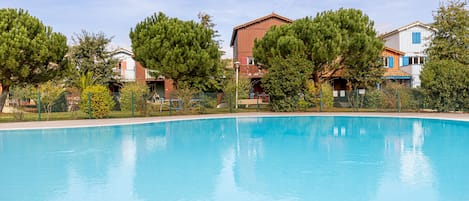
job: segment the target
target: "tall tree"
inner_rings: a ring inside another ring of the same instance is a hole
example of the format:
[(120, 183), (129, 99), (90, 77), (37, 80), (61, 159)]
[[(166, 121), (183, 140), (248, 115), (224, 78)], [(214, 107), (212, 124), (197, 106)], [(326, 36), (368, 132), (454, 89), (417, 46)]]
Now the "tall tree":
[(132, 44), (132, 48), (135, 55), (135, 59), (147, 68), (154, 70), (152, 75), (157, 76), (161, 75), (168, 79), (172, 79), (177, 88), (179, 82), (183, 82), (187, 86), (204, 91), (218, 87), (217, 77), (221, 77), (221, 71), (222, 63), (220, 59), (221, 55), (218, 44), (214, 40), (215, 33), (213, 29), (192, 21), (183, 21), (176, 18), (170, 18), (161, 12), (148, 17), (131, 29), (130, 36)]
[(422, 87), (428, 106), (439, 111), (464, 110), (469, 109), (469, 49), (469, 12), (466, 8), (468, 1), (450, 0), (446, 3), (442, 3), (434, 15), (435, 22), (432, 25), (436, 31), (432, 41), (427, 51), (430, 59), (428, 63), (425, 64), (420, 77), (422, 81)]
[(2, 111), (11, 86), (22, 84), (24, 83), (37, 84), (62, 77), (69, 66), (65, 55), (68, 50), (66, 37), (60, 33), (53, 32), (51, 27), (45, 25), (37, 18), (31, 15), (26, 11), (22, 9), (0, 9), (0, 83), (3, 89), (0, 95), (0, 112)]
[[(272, 66), (276, 58), (286, 58), (293, 52), (310, 62), (309, 72), (316, 83), (321, 83), (325, 75), (332, 74), (339, 70), (344, 70), (346, 75), (343, 77), (352, 82), (358, 82), (363, 83), (364, 79), (380, 78), (383, 72), (379, 60), (381, 52), (384, 46), (373, 27), (374, 23), (362, 11), (354, 9), (340, 9), (336, 11), (327, 11), (320, 13), (314, 18), (307, 17), (296, 21), (291, 24), (278, 27), (272, 27), (265, 35), (262, 39), (255, 41), (253, 52), (255, 59), (267, 67)], [(355, 76), (358, 72), (360, 77)]]
[(428, 106), (439, 111), (447, 112), (448, 111), (461, 111), (469, 109), (469, 67), (453, 60), (433, 60), (430, 62), (426, 63), (421, 74), (422, 88), (425, 96), (425, 100)]
[(430, 61), (435, 60), (453, 60), (465, 65), (469, 65), (469, 10), (467, 10), (467, 1), (454, 0), (450, 0), (445, 3), (441, 3), (437, 11), (434, 15), (434, 22), (431, 26), (436, 30), (427, 52), (430, 58)]
[[(283, 63), (280, 66), (286, 69), (295, 69), (294, 65), (298, 62), (309, 67), (304, 72), (307, 78), (312, 78), (316, 84), (320, 88), (323, 81), (328, 79), (328, 75), (332, 75), (338, 71), (342, 71), (342, 77), (347, 80), (352, 88), (365, 87), (381, 80), (384, 71), (381, 67), (380, 58), (384, 46), (373, 27), (374, 23), (362, 11), (354, 9), (340, 9), (336, 11), (327, 11), (320, 13), (314, 18), (307, 17), (296, 21), (291, 24), (271, 28), (262, 39), (255, 41), (253, 52), (255, 58), (261, 65), (269, 69), (270, 75), (270, 68), (278, 67), (280, 59), (291, 60), (293, 55), (297, 62)], [(284, 80), (279, 77), (276, 79), (272, 79), (271, 82), (277, 82), (278, 85), (297, 85), (297, 79), (288, 80)], [(276, 75), (281, 75), (281, 73), (276, 73)], [(285, 82), (293, 82), (289, 84)], [(278, 90), (274, 93), (278, 94)]]
[(108, 37), (103, 33), (92, 33), (82, 30), (81, 34), (76, 34), (72, 39), (73, 45), (70, 49), (70, 56), (75, 68), (74, 75), (72, 79), (72, 84), (79, 88), (83, 86), (82, 82), (86, 82), (90, 85), (98, 84), (105, 85), (114, 80), (115, 74), (113, 70), (117, 64), (117, 60), (113, 59), (110, 51), (109, 50), (109, 45), (113, 38)]

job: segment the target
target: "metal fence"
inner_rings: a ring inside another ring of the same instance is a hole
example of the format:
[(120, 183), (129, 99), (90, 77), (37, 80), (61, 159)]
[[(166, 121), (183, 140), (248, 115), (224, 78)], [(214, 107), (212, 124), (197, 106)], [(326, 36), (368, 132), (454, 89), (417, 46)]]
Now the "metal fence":
[(173, 94), (166, 97), (155, 97), (153, 93), (147, 94), (142, 94), (132, 93), (129, 98), (119, 92), (110, 93), (113, 102), (113, 106), (109, 113), (100, 118), (95, 114), (96, 108), (100, 99), (96, 100), (95, 94), (89, 93), (84, 95), (76, 92), (64, 92), (58, 97), (51, 101), (50, 98), (44, 99), (48, 95), (34, 90), (11, 92), (9, 93), (3, 112), (5, 113), (0, 113), (0, 121), (21, 121), (71, 119), (109, 118), (126, 117), (137, 117), (160, 116), (191, 114), (205, 114), (226, 113), (256, 111), (269, 111), (268, 95), (263, 94), (261, 95), (256, 94), (250, 99), (240, 99), (236, 105), (235, 94), (217, 93), (195, 93), (188, 96)]
[(332, 112), (419, 112), (425, 109), (424, 97), (419, 90), (407, 88), (401, 89), (373, 89), (367, 90), (363, 89), (353, 90), (337, 90), (326, 92), (321, 91), (321, 93), (313, 96), (314, 101), (306, 101), (300, 100), (297, 109), (301, 111)]
[[(112, 110), (101, 118), (133, 117), (162, 116), (188, 114), (205, 114), (247, 112), (272, 111), (272, 101), (268, 94), (251, 94), (249, 98), (236, 100), (234, 94), (224, 93), (198, 93), (187, 96), (172, 94), (167, 97), (156, 97), (152, 94), (145, 94), (141, 95), (131, 94), (130, 98), (118, 93), (111, 93), (114, 104)], [(424, 96), (416, 89), (402, 88), (404, 89), (339, 90), (333, 91), (322, 91), (317, 94), (307, 97), (303, 95), (295, 101), (292, 107), (292, 111), (303, 112), (418, 112), (425, 109)], [(92, 113), (95, 109), (92, 103), (93, 94), (82, 95), (76, 92), (67, 92), (63, 93), (53, 101), (44, 99), (45, 95), (33, 90), (28, 92), (10, 93), (4, 109), (4, 113), (0, 115), (0, 121), (20, 121), (25, 120), (29, 121), (38, 120), (77, 119), (98, 118)], [(84, 96), (86, 100), (82, 100)]]

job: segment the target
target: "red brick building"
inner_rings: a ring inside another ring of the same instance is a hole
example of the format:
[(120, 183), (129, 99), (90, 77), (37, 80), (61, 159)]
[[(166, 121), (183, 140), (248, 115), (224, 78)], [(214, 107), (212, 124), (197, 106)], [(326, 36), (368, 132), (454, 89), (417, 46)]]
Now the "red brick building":
[(233, 47), (233, 62), (239, 62), (239, 70), (240, 76), (246, 77), (250, 78), (252, 85), (253, 85), (251, 93), (262, 93), (263, 91), (260, 85), (260, 79), (265, 72), (264, 70), (258, 68), (255, 64), (253, 56), (252, 50), (254, 46), (254, 41), (257, 37), (259, 39), (263, 37), (270, 27), (275, 26), (279, 26), (285, 24), (291, 23), (294, 21), (287, 18), (279, 15), (273, 12), (272, 14), (262, 17), (235, 27), (234, 27), (230, 43), (230, 46)]

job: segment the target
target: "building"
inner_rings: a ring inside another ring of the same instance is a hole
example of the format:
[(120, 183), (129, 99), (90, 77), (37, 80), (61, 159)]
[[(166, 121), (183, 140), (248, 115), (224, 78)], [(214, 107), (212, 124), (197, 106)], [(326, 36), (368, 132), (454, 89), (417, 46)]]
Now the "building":
[(394, 49), (389, 47), (385, 47), (385, 49), (382, 54), (383, 62), (383, 66), (386, 70), (383, 77), (386, 80), (397, 82), (404, 85), (409, 86), (411, 86), (411, 81), (412, 77), (411, 74), (405, 72), (401, 70), (401, 64), (400, 66), (399, 61), (405, 54), (405, 53)]
[[(119, 48), (113, 52), (112, 57), (118, 60), (118, 64), (114, 70), (116, 74), (116, 79), (123, 83), (130, 82), (135, 82), (146, 83), (149, 87), (151, 93), (158, 93), (158, 97), (163, 97), (169, 99), (170, 95), (173, 90), (173, 84), (172, 80), (166, 79), (162, 76), (156, 78), (150, 75), (150, 71), (144, 67), (138, 62), (134, 60), (132, 51), (123, 48)], [(118, 89), (114, 89), (114, 91), (118, 91)]]
[(251, 93), (262, 93), (263, 90), (260, 84), (260, 79), (265, 72), (265, 70), (261, 69), (257, 66), (255, 64), (252, 50), (254, 46), (254, 40), (262, 38), (269, 29), (273, 26), (279, 26), (285, 24), (291, 23), (294, 21), (287, 18), (274, 13), (268, 15), (248, 22), (235, 27), (234, 27), (230, 43), (230, 46), (233, 47), (233, 60), (239, 62), (239, 70), (240, 76), (248, 77), (251, 81), (252, 86)]
[(412, 23), (387, 33), (381, 36), (384, 41), (386, 46), (404, 53), (404, 55), (399, 58), (399, 66), (401, 70), (411, 75), (411, 86), (414, 88), (420, 86), (421, 82), (419, 77), (424, 63), (427, 61), (427, 56), (424, 49), (429, 46), (433, 33), (434, 35), (435, 30), (428, 25), (418, 21)]

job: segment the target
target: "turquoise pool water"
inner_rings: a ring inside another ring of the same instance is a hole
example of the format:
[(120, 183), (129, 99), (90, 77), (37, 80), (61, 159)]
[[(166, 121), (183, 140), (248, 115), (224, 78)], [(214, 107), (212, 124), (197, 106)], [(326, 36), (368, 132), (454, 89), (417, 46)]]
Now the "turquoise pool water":
[(0, 131), (0, 200), (81, 201), (107, 200), (144, 201), (156, 200), (169, 201), (228, 201), (232, 200), (249, 201), (311, 201), (388, 201), (400, 200), (425, 201), (469, 201), (469, 123), (443, 120), (362, 117), (261, 117), (257, 118), (236, 118), (191, 120), (135, 125), (89, 128), (10, 131)]

